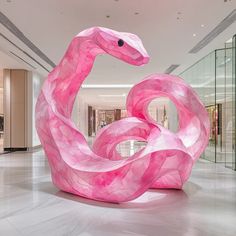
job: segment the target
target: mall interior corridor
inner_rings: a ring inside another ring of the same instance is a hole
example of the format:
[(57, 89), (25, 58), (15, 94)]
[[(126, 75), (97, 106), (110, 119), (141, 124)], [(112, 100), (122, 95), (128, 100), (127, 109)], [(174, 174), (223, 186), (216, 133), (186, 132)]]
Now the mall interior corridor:
[(0, 0), (0, 236), (236, 236), (236, 0), (128, 0)]

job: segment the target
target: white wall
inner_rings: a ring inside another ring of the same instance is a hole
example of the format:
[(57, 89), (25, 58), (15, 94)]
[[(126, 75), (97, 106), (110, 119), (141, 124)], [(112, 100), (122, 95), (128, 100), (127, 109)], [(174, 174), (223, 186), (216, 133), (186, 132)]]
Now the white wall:
[(178, 115), (177, 110), (174, 104), (175, 103), (169, 102), (168, 111), (169, 128), (172, 132), (177, 132), (178, 130)]
[(38, 136), (37, 133), (35, 125), (35, 108), (37, 100), (39, 94), (45, 78), (39, 74), (35, 72), (28, 72), (28, 147), (35, 147), (40, 145), (40, 141)]
[[(154, 99), (150, 104), (148, 108), (149, 115), (158, 123), (161, 124), (163, 120), (164, 109), (164, 105), (165, 107), (168, 120), (168, 129), (169, 129), (174, 132), (176, 132), (178, 129), (178, 118), (177, 111), (175, 106), (172, 101), (166, 98), (156, 98), (158, 99)], [(157, 111), (158, 108), (158, 113)]]
[(88, 105), (81, 96), (77, 96), (76, 105), (77, 103), (77, 111), (78, 123), (76, 123), (78, 128), (80, 132), (82, 132), (85, 137), (87, 138), (88, 136)]

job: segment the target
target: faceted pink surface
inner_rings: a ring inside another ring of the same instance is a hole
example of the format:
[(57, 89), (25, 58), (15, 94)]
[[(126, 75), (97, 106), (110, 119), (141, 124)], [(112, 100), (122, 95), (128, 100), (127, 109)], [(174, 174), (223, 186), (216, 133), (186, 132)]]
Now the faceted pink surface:
[[(206, 110), (192, 89), (180, 78), (168, 75), (151, 75), (132, 88), (127, 99), (127, 109), (130, 117), (115, 122), (102, 129), (97, 136), (92, 149), (88, 145), (87, 141), (71, 120), (71, 114), (75, 98), (84, 80), (91, 71), (96, 55), (106, 53), (130, 64), (139, 66), (148, 62), (149, 58), (139, 38), (133, 34), (117, 32), (106, 28), (94, 27), (80, 33), (72, 40), (66, 53), (57, 67), (48, 75), (38, 99), (36, 107), (36, 127), (43, 147), (49, 162), (53, 183), (61, 190), (100, 201), (121, 202), (132, 200), (144, 193), (149, 188), (181, 188), (189, 176), (193, 165), (207, 145), (209, 133), (209, 122)], [(179, 129), (177, 133), (173, 133), (153, 121), (148, 115), (147, 108), (151, 100), (161, 96), (169, 97), (176, 105), (179, 117)], [(141, 140), (147, 142), (145, 147), (130, 157), (123, 160), (116, 150), (116, 145), (125, 140)]]

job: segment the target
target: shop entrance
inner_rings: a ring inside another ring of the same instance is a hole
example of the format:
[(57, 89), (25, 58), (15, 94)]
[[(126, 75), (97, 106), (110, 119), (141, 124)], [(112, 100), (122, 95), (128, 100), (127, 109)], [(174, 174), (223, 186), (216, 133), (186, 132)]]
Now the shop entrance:
[(0, 153), (4, 152), (3, 151), (3, 147), (4, 133), (4, 117), (3, 100), (3, 92), (4, 88), (3, 83), (3, 72), (4, 71), (0, 70)]

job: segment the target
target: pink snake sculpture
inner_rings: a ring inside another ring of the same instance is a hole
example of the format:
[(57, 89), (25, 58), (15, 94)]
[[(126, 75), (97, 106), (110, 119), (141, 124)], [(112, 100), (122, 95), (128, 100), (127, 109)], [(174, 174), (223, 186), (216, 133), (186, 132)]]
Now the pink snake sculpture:
[[(145, 64), (149, 61), (149, 57), (140, 40), (135, 34), (123, 33), (100, 27), (94, 27), (81, 32), (73, 39), (60, 63), (49, 74), (43, 86), (36, 105), (36, 128), (50, 166), (53, 183), (61, 190), (74, 194), (99, 201), (114, 202), (123, 202), (132, 200), (141, 195), (150, 188), (167, 188), (180, 189), (190, 176), (192, 167), (206, 147), (209, 136), (209, 120), (206, 110), (196, 94), (182, 79), (175, 76), (155, 74), (148, 77), (133, 87), (127, 98), (127, 109), (129, 117), (115, 122), (107, 126), (100, 131), (95, 140), (92, 148), (90, 148), (85, 138), (72, 121), (71, 116), (73, 105), (77, 94), (83, 82), (91, 71), (96, 55), (107, 53), (127, 63), (138, 66)], [(178, 110), (179, 124), (178, 130), (175, 134), (158, 124), (149, 117), (147, 107), (152, 100), (163, 95), (172, 100)], [(122, 158), (116, 149), (117, 144), (126, 140), (137, 140), (146, 142), (146, 146), (128, 158)]]

